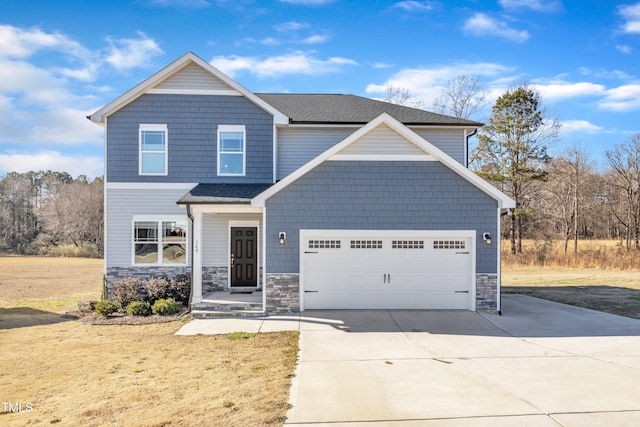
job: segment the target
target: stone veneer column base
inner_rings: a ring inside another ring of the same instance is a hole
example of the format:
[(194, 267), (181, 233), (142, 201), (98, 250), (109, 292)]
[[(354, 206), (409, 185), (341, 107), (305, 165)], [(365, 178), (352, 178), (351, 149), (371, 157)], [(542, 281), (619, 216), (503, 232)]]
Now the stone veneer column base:
[(497, 297), (498, 277), (497, 273), (476, 273), (476, 310), (481, 311), (497, 311)]
[(300, 311), (299, 273), (282, 273), (272, 274), (266, 273), (266, 286), (264, 290), (266, 298), (266, 310), (267, 314), (289, 313)]
[(203, 294), (216, 291), (225, 291), (228, 287), (228, 267), (202, 267), (202, 290)]

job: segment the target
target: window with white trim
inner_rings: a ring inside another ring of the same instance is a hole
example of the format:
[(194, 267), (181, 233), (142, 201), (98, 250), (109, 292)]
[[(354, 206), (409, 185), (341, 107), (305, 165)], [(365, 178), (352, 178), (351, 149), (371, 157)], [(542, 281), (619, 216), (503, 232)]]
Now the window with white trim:
[(218, 167), (217, 174), (225, 176), (244, 176), (246, 168), (246, 131), (244, 125), (219, 125), (217, 133), (218, 145), (218, 156), (217, 161)]
[(187, 222), (185, 217), (184, 219), (150, 220), (142, 219), (133, 221), (133, 264), (138, 265), (187, 265)]
[(139, 175), (168, 175), (168, 133), (166, 124), (140, 124), (139, 129)]

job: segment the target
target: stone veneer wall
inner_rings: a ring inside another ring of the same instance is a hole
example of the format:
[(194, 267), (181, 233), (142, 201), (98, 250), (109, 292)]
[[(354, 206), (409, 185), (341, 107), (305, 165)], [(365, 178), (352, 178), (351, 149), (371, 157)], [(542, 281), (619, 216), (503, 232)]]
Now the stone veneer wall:
[(228, 279), (228, 267), (203, 267), (202, 288), (203, 294), (210, 292), (219, 291), (223, 291), (227, 289)]
[(278, 274), (266, 274), (266, 310), (267, 314), (300, 312), (299, 273), (282, 273)]
[(498, 277), (496, 273), (478, 273), (476, 276), (476, 310), (483, 311), (497, 311), (497, 295)]

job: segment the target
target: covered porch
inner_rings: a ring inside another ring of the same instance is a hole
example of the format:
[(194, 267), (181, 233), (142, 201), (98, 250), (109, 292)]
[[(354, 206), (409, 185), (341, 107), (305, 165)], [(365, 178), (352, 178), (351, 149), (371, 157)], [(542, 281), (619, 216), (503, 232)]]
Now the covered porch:
[(264, 207), (251, 207), (251, 199), (271, 185), (269, 184), (199, 184), (179, 199), (177, 203), (185, 206), (191, 223), (192, 235), (192, 285), (193, 289), (192, 308), (196, 311), (218, 311), (239, 315), (243, 312), (256, 315), (264, 314), (265, 300), (262, 290), (264, 282)]

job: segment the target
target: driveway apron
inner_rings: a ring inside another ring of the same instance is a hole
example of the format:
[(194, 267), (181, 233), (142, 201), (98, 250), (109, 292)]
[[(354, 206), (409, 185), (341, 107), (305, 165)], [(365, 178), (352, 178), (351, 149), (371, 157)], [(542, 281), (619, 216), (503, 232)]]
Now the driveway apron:
[(291, 426), (329, 425), (422, 426), (539, 426), (640, 425), (640, 321), (518, 295), (505, 295), (503, 299), (503, 315), (458, 311), (305, 311), (300, 318), (301, 350), (296, 376), (293, 381), (290, 401), (292, 405), (285, 424)]

